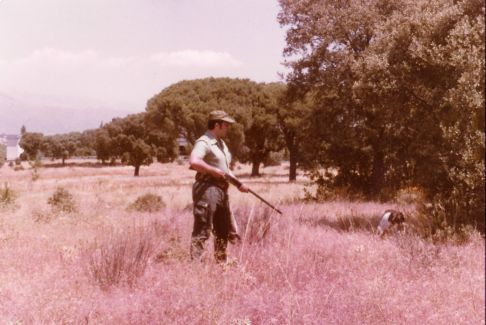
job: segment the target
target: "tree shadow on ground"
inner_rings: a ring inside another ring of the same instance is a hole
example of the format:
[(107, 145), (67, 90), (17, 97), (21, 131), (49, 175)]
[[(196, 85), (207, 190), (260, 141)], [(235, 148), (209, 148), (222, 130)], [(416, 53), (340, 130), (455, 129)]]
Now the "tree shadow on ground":
[[(298, 184), (307, 184), (308, 182), (309, 181), (301, 180), (292, 182), (286, 181), (279, 181), (267, 180), (257, 181), (253, 181), (254, 178), (248, 178), (247, 180), (249, 186), (256, 185), (279, 185)], [(242, 180), (245, 178), (238, 178)]]
[(74, 167), (95, 168), (115, 167), (119, 166), (123, 166), (123, 165), (119, 163), (111, 164), (103, 164), (100, 162), (67, 162), (63, 165), (62, 163), (45, 163), (41, 166), (44, 168), (53, 168)]
[(242, 173), (238, 173), (237, 170), (235, 173), (238, 178), (253, 178), (272, 177), (288, 177), (289, 175), (288, 173), (276, 172), (260, 172), (260, 174), (256, 176), (252, 176), (251, 173), (251, 172)]

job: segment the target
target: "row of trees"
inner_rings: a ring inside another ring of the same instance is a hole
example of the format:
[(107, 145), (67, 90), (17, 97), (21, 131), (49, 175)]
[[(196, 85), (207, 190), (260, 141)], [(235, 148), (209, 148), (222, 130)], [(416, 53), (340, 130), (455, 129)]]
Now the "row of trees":
[(123, 163), (134, 166), (135, 168), (135, 175), (139, 176), (139, 170), (141, 165), (149, 165), (152, 161), (153, 148), (144, 142), (146, 135), (144, 121), (144, 113), (126, 116), (125, 118), (116, 118), (106, 125), (101, 125), (98, 129), (49, 136), (45, 136), (41, 133), (33, 132), (22, 132), (22, 137), (19, 145), (24, 149), (23, 159), (33, 160), (43, 157), (62, 160), (62, 165), (65, 165), (65, 160), (74, 157), (89, 157), (96, 156), (104, 164), (108, 162), (113, 163), (118, 159)]
[(95, 155), (104, 163), (119, 160), (123, 163), (136, 167), (134, 173), (137, 177), (141, 166), (151, 164), (154, 158), (161, 162), (171, 161), (178, 157), (179, 151), (177, 139), (181, 137), (187, 140), (189, 150), (197, 138), (206, 131), (209, 112), (216, 109), (223, 109), (236, 118), (238, 123), (231, 128), (227, 142), (236, 160), (252, 164), (252, 176), (260, 175), (260, 166), (268, 161), (272, 154), (287, 149), (291, 162), (290, 180), (295, 180), (298, 161), (298, 141), (302, 109), (293, 104), (283, 104), (287, 87), (282, 83), (257, 83), (246, 79), (208, 78), (203, 79), (179, 82), (163, 90), (148, 101), (145, 112), (115, 119), (95, 130), (50, 136), (45, 136), (40, 133), (24, 132), (21, 143), (27, 158), (33, 159), (40, 154), (46, 157), (65, 160), (73, 156)]
[(96, 130), (90, 130), (83, 132), (73, 132), (65, 134), (46, 136), (44, 134), (36, 132), (22, 132), (22, 137), (19, 145), (25, 150), (21, 157), (27, 160), (34, 160), (40, 156), (56, 159), (61, 159), (64, 166), (65, 160), (74, 156), (95, 156), (96, 154), (93, 146), (96, 134)]

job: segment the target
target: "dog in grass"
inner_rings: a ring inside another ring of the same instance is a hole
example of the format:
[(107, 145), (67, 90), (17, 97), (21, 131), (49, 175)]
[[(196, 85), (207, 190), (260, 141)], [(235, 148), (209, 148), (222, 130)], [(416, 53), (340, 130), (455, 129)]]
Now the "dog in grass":
[(389, 209), (385, 211), (377, 228), (377, 234), (381, 237), (388, 233), (394, 229), (399, 230), (402, 228), (405, 221), (405, 218), (402, 212), (393, 209)]

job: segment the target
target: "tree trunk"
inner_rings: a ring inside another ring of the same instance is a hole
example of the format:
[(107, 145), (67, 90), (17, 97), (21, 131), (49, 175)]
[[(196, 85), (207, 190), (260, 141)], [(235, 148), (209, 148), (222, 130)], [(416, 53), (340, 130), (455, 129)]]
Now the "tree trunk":
[(62, 157), (62, 166), (65, 166), (65, 157)]
[(252, 171), (251, 176), (260, 176), (259, 170), (260, 164), (261, 163), (260, 160), (253, 160), (252, 163)]
[(371, 178), (371, 185), (368, 191), (370, 198), (375, 198), (382, 192), (384, 184), (385, 178), (384, 153), (378, 150), (375, 150), (374, 153), (373, 166)]
[(296, 181), (297, 171), (298, 154), (296, 149), (294, 148), (289, 148), (290, 167), (289, 168), (289, 182)]
[(139, 176), (140, 165), (136, 165), (138, 166), (135, 166), (134, 176)]

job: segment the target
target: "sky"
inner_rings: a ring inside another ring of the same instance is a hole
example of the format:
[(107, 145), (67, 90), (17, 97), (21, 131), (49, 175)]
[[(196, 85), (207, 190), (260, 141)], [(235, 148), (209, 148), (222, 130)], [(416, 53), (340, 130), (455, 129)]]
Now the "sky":
[(168, 86), (182, 80), (210, 77), (230, 77), (247, 78), (259, 82), (280, 81), (279, 73), (284, 72), (282, 52), (285, 45), (285, 31), (278, 25), (277, 16), (279, 9), (278, 0), (0, 0), (0, 95), (37, 101), (52, 102), (69, 107), (78, 107), (87, 103), (102, 107), (123, 109), (135, 112), (144, 111), (147, 100)]

